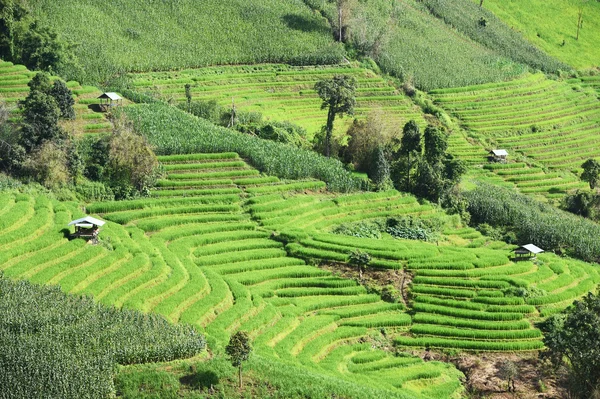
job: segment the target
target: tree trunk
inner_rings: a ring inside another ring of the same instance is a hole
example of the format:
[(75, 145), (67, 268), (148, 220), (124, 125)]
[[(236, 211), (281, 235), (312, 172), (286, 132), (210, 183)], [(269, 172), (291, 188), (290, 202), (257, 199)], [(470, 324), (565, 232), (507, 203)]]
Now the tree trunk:
[(342, 22), (343, 18), (342, 15), (343, 11), (341, 5), (341, 3), (338, 8), (338, 12), (339, 20), (338, 19), (339, 27), (339, 36), (338, 41), (341, 42), (342, 42)]
[(243, 388), (242, 371), (242, 365), (240, 362), (240, 365), (238, 369), (239, 387), (241, 389)]
[(410, 175), (411, 167), (410, 156), (410, 152), (408, 152), (407, 170), (407, 192), (410, 192)]
[(333, 108), (333, 104), (329, 106), (327, 121), (326, 128), (325, 147), (326, 157), (330, 157), (331, 149), (331, 140), (333, 128), (334, 123), (335, 115)]
[(480, 6), (481, 8), (484, 2), (484, 0), (480, 0)]

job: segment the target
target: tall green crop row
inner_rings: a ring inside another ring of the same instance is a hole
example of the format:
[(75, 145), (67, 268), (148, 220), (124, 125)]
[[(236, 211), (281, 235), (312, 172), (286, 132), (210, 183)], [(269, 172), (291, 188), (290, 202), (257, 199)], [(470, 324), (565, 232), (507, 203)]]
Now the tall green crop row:
[(300, 1), (264, 0), (257, 1), (235, 0), (224, 2), (220, 0), (208, 0), (200, 2), (192, 0), (179, 0), (175, 2), (132, 0), (120, 0), (102, 4), (89, 0), (68, 0), (60, 3), (42, 0), (33, 3), (33, 12), (43, 23), (53, 27), (66, 39), (79, 44), (74, 51), (83, 67), (75, 73), (79, 79), (92, 83), (104, 82), (124, 71), (172, 70), (211, 65), (271, 62), (282, 62), (299, 65), (337, 63), (343, 59), (343, 47), (334, 42), (326, 20), (314, 13)]
[(40, 287), (24, 281), (14, 282), (0, 276), (0, 345), (2, 352), (0, 359), (0, 397), (74, 398), (89, 398), (108, 397), (114, 394), (112, 373), (115, 363), (126, 364), (165, 361), (192, 356), (205, 348), (205, 339), (189, 326), (173, 326), (160, 316), (142, 314), (138, 312), (105, 307), (96, 303), (89, 297), (78, 297), (66, 295), (57, 288)]
[(600, 234), (600, 228), (597, 224), (578, 216), (573, 215), (510, 190), (494, 186), (481, 184), (475, 189), (465, 193), (469, 201), (469, 211), (474, 222), (494, 225), (509, 226), (516, 231), (521, 242), (531, 242), (546, 250), (565, 248), (576, 256), (587, 261), (597, 261), (600, 257), (600, 242), (596, 239)]
[(128, 117), (132, 119), (136, 128), (145, 135), (161, 155), (203, 152), (235, 152), (248, 159), (257, 168), (267, 174), (289, 179), (315, 178), (326, 182), (329, 189), (343, 192), (355, 190), (360, 185), (343, 166), (339, 161), (326, 158), (311, 151), (305, 150), (239, 133), (228, 129), (217, 127), (206, 121), (199, 119), (173, 107), (159, 104), (153, 104), (125, 108)]

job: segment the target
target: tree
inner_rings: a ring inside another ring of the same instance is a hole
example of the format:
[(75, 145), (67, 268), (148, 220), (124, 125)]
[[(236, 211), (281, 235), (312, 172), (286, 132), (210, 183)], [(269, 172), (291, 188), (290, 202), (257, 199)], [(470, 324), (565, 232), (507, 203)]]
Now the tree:
[(350, 20), (352, 9), (354, 6), (354, 0), (331, 0), (336, 3), (337, 17), (337, 23), (331, 23), (337, 28), (335, 34), (337, 37), (338, 42), (345, 42), (347, 38), (348, 21)]
[(185, 84), (184, 89), (185, 87), (185, 93), (187, 104), (187, 112), (191, 112), (192, 95), (191, 92), (191, 84), (187, 83), (189, 84)]
[(507, 382), (507, 388), (508, 392), (516, 392), (515, 382), (515, 378), (519, 375), (519, 371), (517, 365), (513, 361), (507, 360), (503, 360), (500, 364), (498, 371), (499, 377)]
[(132, 192), (136, 191), (143, 193), (153, 186), (156, 178), (158, 164), (158, 160), (151, 147), (143, 136), (136, 134), (128, 124), (123, 120), (114, 120), (115, 127), (108, 144), (108, 161), (104, 172), (105, 178), (107, 178), (117, 197), (124, 198), (130, 196)]
[(448, 147), (448, 142), (447, 135), (438, 128), (434, 126), (428, 125), (425, 130), (424, 135), (424, 145), (425, 157), (428, 163), (432, 165), (441, 162), (443, 159)]
[(541, 326), (544, 333), (544, 343), (549, 351), (543, 355), (548, 356), (556, 366), (563, 365), (570, 371), (569, 375), (570, 383), (569, 389), (574, 398), (589, 398), (600, 392), (600, 297), (589, 293), (586, 297), (574, 303), (565, 313), (552, 316)]
[(598, 209), (600, 205), (600, 196), (594, 192), (576, 190), (577, 192), (565, 196), (562, 201), (561, 208), (575, 214), (591, 219), (596, 219), (598, 213)]
[(413, 193), (419, 197), (428, 199), (432, 201), (438, 202), (442, 196), (444, 189), (444, 180), (442, 174), (442, 166), (438, 163), (432, 165), (423, 159), (418, 162), (414, 188), (413, 189)]
[(30, 93), (34, 91), (39, 91), (45, 94), (50, 94), (52, 87), (52, 83), (48, 74), (44, 72), (37, 72), (34, 76), (28, 83), (28, 87), (30, 88)]
[(243, 331), (238, 331), (231, 337), (229, 342), (225, 349), (226, 352), (233, 366), (238, 368), (239, 387), (243, 388), (242, 371), (242, 365), (249, 357), (252, 350), (249, 337), (247, 333)]
[(51, 28), (41, 26), (37, 21), (33, 21), (24, 32), (18, 43), (20, 52), (18, 60), (25, 65), (30, 69), (55, 72), (59, 67), (68, 57), (66, 44), (61, 41), (57, 33)]
[(359, 279), (363, 282), (363, 272), (366, 271), (368, 265), (371, 260), (371, 256), (367, 253), (362, 251), (359, 249), (355, 249), (349, 253), (349, 263), (357, 267), (359, 274)]
[(7, 60), (13, 60), (15, 55), (15, 48), (16, 32), (18, 29), (18, 24), (27, 14), (26, 10), (17, 2), (13, 0), (0, 0), (0, 58)]
[(75, 102), (71, 90), (67, 86), (64, 81), (60, 80), (56, 80), (51, 88), (48, 93), (54, 98), (60, 110), (60, 117), (64, 119), (75, 119), (75, 113), (74, 106)]
[(374, 151), (379, 147), (383, 147), (387, 152), (391, 147), (392, 140), (396, 135), (396, 131), (385, 124), (385, 115), (380, 111), (374, 111), (369, 113), (366, 120), (354, 120), (347, 132), (348, 140), (347, 146), (343, 149), (344, 153), (344, 161), (353, 164), (356, 170), (368, 172), (372, 162)]
[(600, 180), (600, 163), (594, 159), (589, 159), (580, 166), (584, 169), (581, 175), (581, 179), (588, 182), (591, 190), (597, 187)]
[(23, 114), (24, 124), (21, 130), (20, 144), (29, 152), (40, 145), (45, 141), (53, 141), (59, 138), (63, 134), (58, 125), (58, 121), (60, 116), (60, 110), (54, 98), (51, 96), (41, 91), (33, 90), (29, 94), (19, 105), (23, 108)]
[(336, 75), (331, 79), (319, 80), (314, 87), (322, 101), (321, 109), (328, 109), (327, 121), (325, 128), (325, 155), (330, 158), (331, 146), (331, 139), (333, 131), (335, 117), (338, 115), (343, 118), (344, 114), (353, 115), (356, 102), (355, 96), (357, 81), (353, 76), (345, 75)]
[(372, 159), (371, 166), (369, 170), (369, 177), (375, 184), (378, 191), (383, 191), (388, 190), (393, 187), (390, 176), (390, 166), (383, 146), (378, 146), (372, 153)]
[[(403, 128), (403, 134), (400, 143), (399, 155), (406, 158), (406, 191), (411, 192), (411, 187), (410, 175), (415, 163), (415, 158), (419, 157), (422, 151), (420, 130), (418, 124), (413, 120), (408, 121)], [(413, 160), (410, 160), (412, 156)]]
[(576, 40), (579, 40), (580, 30), (583, 26), (583, 8), (581, 4), (578, 9), (578, 13), (577, 14), (578, 18), (577, 23), (577, 27)]
[(25, 149), (18, 143), (19, 139), (14, 125), (9, 122), (10, 110), (5, 103), (0, 102), (0, 169), (7, 172), (16, 172), (21, 167), (23, 162), (25, 159)]
[(60, 188), (68, 183), (69, 179), (69, 172), (67, 162), (67, 155), (65, 149), (51, 141), (46, 141), (31, 153), (31, 157), (25, 162), (25, 167), (27, 174), (46, 187), (50, 189)]

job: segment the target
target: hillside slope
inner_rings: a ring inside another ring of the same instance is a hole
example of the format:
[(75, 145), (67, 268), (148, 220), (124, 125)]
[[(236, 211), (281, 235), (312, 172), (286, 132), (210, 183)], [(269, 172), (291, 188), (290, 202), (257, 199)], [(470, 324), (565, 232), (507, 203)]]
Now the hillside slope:
[[(600, 66), (600, 52), (597, 47), (600, 40), (600, 2), (594, 1), (579, 1), (549, 0), (541, 2), (536, 0), (486, 0), (483, 6), (498, 16), (508, 25), (522, 33), (526, 38), (549, 54), (570, 65), (577, 68), (588, 68)], [(583, 23), (578, 41), (577, 34), (578, 14), (580, 7), (583, 12)], [(480, 0), (470, 0), (478, 3)]]
[(179, 68), (204, 66), (214, 64), (230, 64), (264, 62), (283, 62), (295, 64), (316, 64), (337, 62), (341, 60), (341, 48), (334, 43), (326, 20), (313, 12), (299, 0), (231, 0), (226, 2), (218, 0), (195, 1), (191, 0), (161, 1), (122, 0), (106, 2), (98, 2), (90, 0), (70, 0), (58, 2), (51, 0), (35, 0), (30, 2), (35, 15), (44, 22), (52, 26), (66, 38), (78, 44), (75, 51), (86, 72), (86, 76), (76, 77), (87, 82), (102, 82), (110, 76), (123, 71), (169, 70)]

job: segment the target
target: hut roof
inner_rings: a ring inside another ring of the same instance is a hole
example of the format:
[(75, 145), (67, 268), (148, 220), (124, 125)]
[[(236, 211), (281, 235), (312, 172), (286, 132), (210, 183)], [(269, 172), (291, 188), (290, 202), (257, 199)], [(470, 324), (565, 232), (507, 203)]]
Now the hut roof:
[(86, 217), (71, 221), (68, 225), (68, 226), (82, 224), (88, 224), (100, 226), (102, 226), (106, 223), (104, 221), (88, 216), (86, 216)]
[(536, 254), (543, 252), (544, 252), (544, 250), (532, 244), (528, 244), (526, 245), (521, 246), (518, 248), (514, 250), (516, 251), (521, 250), (525, 250), (531, 253)]
[(104, 93), (97, 98), (101, 99), (120, 100), (123, 98), (116, 93), (112, 92), (107, 92), (105, 93)]
[(502, 149), (497, 149), (499, 150), (494, 150), (490, 151), (493, 155), (498, 156), (508, 156), (508, 152), (506, 150)]

